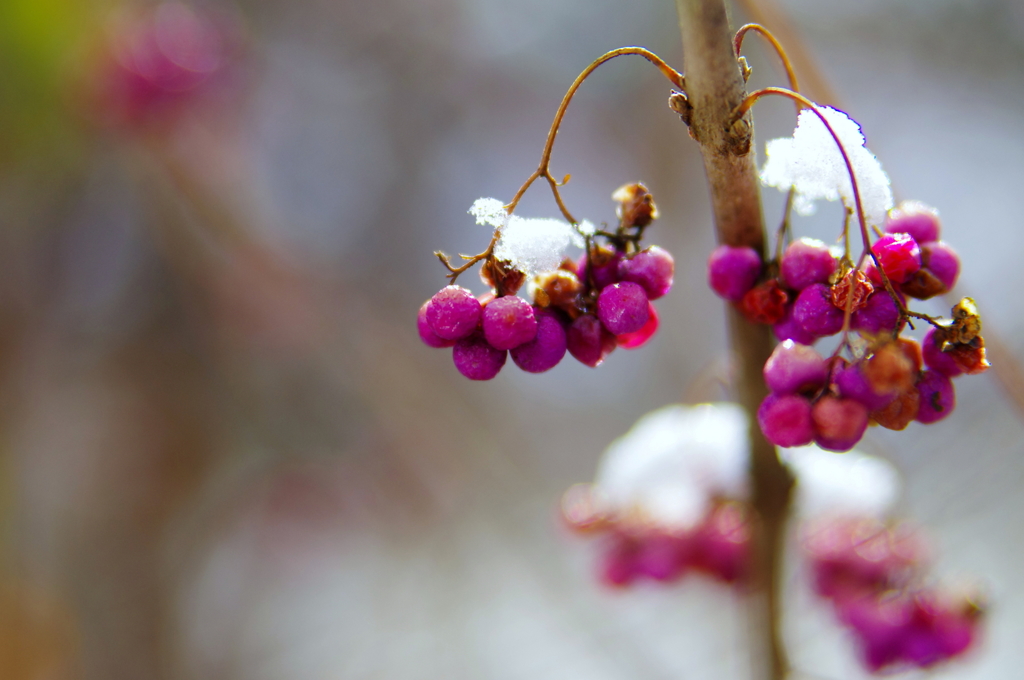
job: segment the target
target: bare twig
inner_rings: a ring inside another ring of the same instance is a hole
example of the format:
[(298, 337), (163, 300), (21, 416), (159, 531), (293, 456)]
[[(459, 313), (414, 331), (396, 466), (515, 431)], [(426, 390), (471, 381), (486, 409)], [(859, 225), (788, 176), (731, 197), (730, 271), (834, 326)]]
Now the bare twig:
[[(746, 118), (735, 119), (732, 114), (745, 98), (744, 85), (723, 0), (675, 0), (680, 18), (688, 99), (693, 108), (690, 132), (701, 146), (719, 242), (735, 246), (749, 246), (765, 256), (765, 236), (757, 174), (751, 147), (752, 130)], [(750, 466), (754, 507), (758, 517), (753, 565), (752, 624), (758, 636), (757, 645), (767, 660), (759, 675), (767, 680), (782, 680), (787, 674), (788, 665), (781, 632), (780, 576), (784, 535), (793, 479), (757, 426), (755, 414), (766, 393), (761, 370), (773, 347), (769, 327), (748, 322), (733, 308), (729, 309), (729, 330), (735, 365), (739, 401), (750, 416), (751, 457)]]

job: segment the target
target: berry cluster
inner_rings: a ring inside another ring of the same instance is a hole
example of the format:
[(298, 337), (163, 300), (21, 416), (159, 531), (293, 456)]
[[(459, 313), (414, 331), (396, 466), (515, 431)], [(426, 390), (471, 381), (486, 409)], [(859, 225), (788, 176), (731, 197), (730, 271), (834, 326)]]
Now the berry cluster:
[[(905, 298), (926, 299), (947, 291), (956, 283), (960, 262), (954, 250), (941, 240), (937, 212), (919, 203), (907, 201), (889, 213), (884, 232), (870, 247), (892, 289), (891, 293), (873, 260), (860, 269), (819, 241), (803, 238), (791, 242), (776, 262), (765, 264), (752, 248), (721, 245), (711, 255), (708, 266), (709, 284), (720, 296), (735, 303), (748, 320), (771, 325), (781, 342), (763, 368), (770, 393), (759, 409), (758, 419), (765, 436), (778, 446), (793, 447), (813, 442), (830, 451), (847, 451), (859, 441), (870, 422), (899, 431), (912, 422), (933, 423), (949, 415), (956, 402), (951, 378), (964, 373), (979, 373), (987, 368), (980, 318), (972, 300), (966, 297), (953, 308), (951, 321), (942, 322), (906, 311)], [(921, 346), (914, 340), (900, 336), (911, 316), (926, 318), (932, 325)], [(809, 346), (817, 340), (846, 330), (838, 351), (826, 360)], [(846, 337), (851, 331), (861, 337), (856, 345)], [(851, 351), (849, 359), (838, 355), (845, 347)]]
[(125, 13), (113, 26), (100, 64), (95, 73), (95, 93), (101, 114), (109, 123), (124, 127), (145, 126), (175, 120), (198, 101), (233, 79), (231, 66), (239, 51), (238, 31), (228, 17), (201, 13), (182, 3), (169, 1), (132, 13)]
[[(453, 284), (442, 289), (420, 308), (417, 323), (421, 340), (430, 347), (452, 347), (455, 366), (463, 375), (474, 380), (488, 380), (496, 376), (511, 353), (512, 361), (525, 372), (540, 373), (555, 367), (567, 352), (586, 366), (597, 367), (616, 346), (631, 349), (644, 345), (658, 329), (658, 315), (651, 301), (663, 296), (671, 289), (674, 271), (673, 257), (658, 245), (640, 249), (643, 232), (658, 215), (651, 193), (641, 183), (623, 186), (612, 195), (618, 203), (619, 226), (615, 232), (586, 233), (585, 252), (577, 262), (567, 258), (553, 271), (541, 271), (528, 281), (525, 268), (508, 259), (499, 259), (491, 248), (477, 259), (482, 260), (481, 275), (492, 291), (477, 299), (469, 290)], [(515, 294), (527, 282), (533, 304)], [(451, 268), (453, 279), (464, 270)], [(500, 226), (493, 243), (500, 243)]]
[(688, 528), (670, 527), (598, 510), (586, 485), (576, 485), (563, 498), (563, 517), (571, 529), (580, 533), (605, 533), (605, 543), (599, 568), (602, 581), (613, 586), (625, 586), (644, 578), (662, 582), (674, 582), (689, 573), (700, 573), (726, 583), (736, 583), (745, 576), (748, 566), (751, 533), (748, 508), (745, 503), (722, 500), (714, 501), (696, 525)]
[(858, 643), (864, 663), (873, 672), (913, 667), (928, 667), (963, 653), (977, 636), (982, 609), (969, 598), (940, 592), (937, 588), (918, 585), (926, 558), (923, 542), (915, 532), (899, 525), (891, 526), (874, 519), (833, 519), (819, 522), (806, 533), (804, 547), (813, 575), (816, 593), (831, 602), (840, 620), (851, 629)]

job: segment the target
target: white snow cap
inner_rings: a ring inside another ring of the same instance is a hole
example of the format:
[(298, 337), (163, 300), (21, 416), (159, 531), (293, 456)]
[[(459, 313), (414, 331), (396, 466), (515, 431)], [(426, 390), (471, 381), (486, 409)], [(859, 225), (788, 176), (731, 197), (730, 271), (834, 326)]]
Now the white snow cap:
[[(741, 407), (731, 402), (695, 405), (669, 405), (643, 416), (626, 434), (612, 442), (600, 460), (594, 486), (612, 513), (637, 516), (663, 527), (680, 530), (694, 526), (705, 515), (713, 495), (742, 500), (747, 498), (748, 420)], [(812, 446), (779, 450), (783, 460), (797, 478), (796, 509), (804, 517), (828, 514), (883, 516), (894, 506), (900, 491), (899, 475), (889, 462), (853, 451), (839, 455)]]
[[(827, 128), (813, 112), (805, 109), (799, 113), (797, 126), (792, 137), (770, 140), (766, 146), (767, 159), (761, 173), (762, 184), (786, 191), (795, 186), (794, 207), (799, 214), (808, 215), (815, 211), (814, 201), (821, 199), (832, 201), (841, 199), (846, 207), (856, 210), (852, 187), (847, 169), (837, 145)], [(893, 206), (893, 197), (889, 179), (876, 157), (864, 146), (865, 140), (859, 124), (841, 111), (827, 107), (818, 107), (843, 144), (857, 179), (867, 224), (881, 227), (884, 223), (887, 211)]]
[(618, 513), (636, 512), (649, 521), (671, 528), (686, 528), (694, 525), (703, 517), (711, 495), (716, 494), (737, 498), (745, 495), (746, 456), (749, 449), (747, 419), (742, 409), (733, 403), (692, 405), (669, 405), (645, 415), (625, 434), (607, 448), (599, 464), (595, 486), (604, 496), (612, 511)]
[(796, 493), (796, 512), (806, 518), (828, 514), (885, 517), (894, 507), (902, 490), (899, 473), (891, 463), (883, 459), (863, 454), (855, 450), (840, 454), (827, 452), (813, 445), (789, 449), (780, 449), (780, 456), (797, 478)]
[[(583, 239), (573, 226), (562, 220), (551, 218), (523, 218), (516, 215), (509, 216), (500, 200), (493, 198), (479, 198), (468, 211), (476, 218), (478, 224), (490, 226), (501, 231), (494, 253), (497, 258), (511, 262), (513, 266), (531, 277), (539, 273), (557, 269), (563, 258), (565, 249), (569, 246), (583, 247)], [(585, 229), (590, 223), (583, 221), (580, 226)]]

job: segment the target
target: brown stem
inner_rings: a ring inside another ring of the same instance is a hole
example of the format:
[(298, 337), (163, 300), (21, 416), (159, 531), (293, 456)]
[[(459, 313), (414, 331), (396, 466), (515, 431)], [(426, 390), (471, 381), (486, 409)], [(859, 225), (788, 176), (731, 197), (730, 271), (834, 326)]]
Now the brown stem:
[(577, 90), (595, 69), (614, 58), (626, 55), (642, 56), (657, 67), (676, 88), (685, 89), (684, 77), (654, 53), (642, 47), (630, 46), (612, 50), (599, 57), (584, 69), (571, 85), (559, 106), (549, 130), (547, 138), (538, 167), (523, 184), (506, 207), (507, 213), (512, 214), (522, 197), (535, 180), (542, 177), (548, 181), (557, 204), (564, 217), (572, 224), (577, 223), (562, 201), (558, 188), (568, 182), (568, 175), (559, 183), (552, 174), (549, 167), (553, 145), (566, 110)]
[[(750, 246), (765, 256), (765, 236), (757, 175), (752, 148), (752, 129), (747, 118), (734, 119), (733, 112), (745, 98), (744, 82), (733, 47), (733, 38), (723, 0), (675, 0), (680, 18), (688, 99), (693, 108), (690, 131), (701, 147), (719, 242), (735, 246)], [(781, 571), (784, 537), (793, 479), (757, 426), (755, 413), (766, 392), (761, 369), (774, 347), (768, 326), (749, 323), (734, 307), (729, 309), (729, 332), (735, 362), (738, 399), (750, 416), (752, 501), (758, 517), (752, 575), (751, 621), (756, 633), (757, 652), (767, 660), (758, 675), (767, 680), (781, 680), (787, 676), (788, 664), (781, 635)]]

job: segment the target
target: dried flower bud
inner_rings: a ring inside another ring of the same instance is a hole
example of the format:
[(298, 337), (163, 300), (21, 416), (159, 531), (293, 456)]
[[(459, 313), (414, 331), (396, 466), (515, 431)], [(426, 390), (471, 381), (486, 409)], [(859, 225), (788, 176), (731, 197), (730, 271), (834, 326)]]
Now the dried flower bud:
[(852, 270), (831, 288), (831, 301), (834, 306), (845, 311), (851, 294), (853, 298), (851, 312), (858, 311), (866, 306), (867, 298), (874, 291), (874, 287), (861, 270)]
[(542, 307), (554, 306), (569, 311), (576, 307), (577, 298), (583, 289), (583, 285), (575, 274), (560, 268), (559, 270), (542, 274), (537, 279), (537, 287), (535, 293), (535, 304)]
[(946, 287), (941, 280), (936, 277), (931, 271), (926, 268), (921, 268), (899, 287), (900, 291), (913, 298), (924, 300), (946, 292)]
[(645, 227), (658, 217), (658, 210), (648, 189), (642, 183), (626, 184), (617, 189), (612, 195), (613, 200), (619, 202), (616, 212), (620, 219), (620, 225), (625, 228), (636, 227)]
[(514, 295), (525, 281), (525, 274), (513, 266), (511, 262), (494, 258), (488, 258), (481, 267), (480, 274), (482, 281), (502, 295)]
[(885, 407), (869, 414), (870, 421), (891, 430), (903, 430), (916, 419), (920, 406), (920, 394), (914, 386), (903, 392)]
[(746, 318), (755, 323), (767, 324), (771, 325), (780, 321), (785, 315), (788, 295), (775, 278), (771, 279), (756, 286), (747, 292), (739, 303), (739, 308)]

